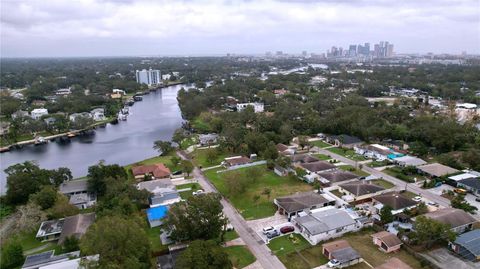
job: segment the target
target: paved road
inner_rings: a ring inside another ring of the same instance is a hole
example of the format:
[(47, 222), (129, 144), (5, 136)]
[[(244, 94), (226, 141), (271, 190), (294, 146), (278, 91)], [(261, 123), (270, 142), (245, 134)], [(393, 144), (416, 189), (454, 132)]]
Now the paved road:
[[(221, 202), (223, 206), (223, 211), (238, 234), (242, 239), (260, 264), (265, 269), (283, 269), (285, 267), (275, 255), (271, 254), (270, 249), (265, 245), (260, 237), (251, 229), (250, 229), (245, 220), (228, 201), (222, 198)], [(207, 192), (218, 192), (214, 186), (209, 181), (198, 167), (195, 167), (193, 171), (194, 178), (196, 178), (206, 193)], [(183, 152), (177, 152), (177, 155), (183, 159), (189, 159)]]
[[(447, 199), (438, 195), (432, 193), (426, 189), (423, 189), (417, 185), (413, 183), (408, 183), (385, 173), (377, 170), (366, 165), (363, 165), (362, 170), (366, 172), (375, 176), (380, 177), (396, 185), (398, 190), (406, 189), (408, 191), (412, 192), (425, 198), (428, 200), (433, 201), (444, 207), (449, 207), (451, 202)], [(354, 166), (356, 166), (356, 162), (345, 157), (324, 149), (319, 149), (319, 153), (329, 155), (334, 158), (344, 163)]]

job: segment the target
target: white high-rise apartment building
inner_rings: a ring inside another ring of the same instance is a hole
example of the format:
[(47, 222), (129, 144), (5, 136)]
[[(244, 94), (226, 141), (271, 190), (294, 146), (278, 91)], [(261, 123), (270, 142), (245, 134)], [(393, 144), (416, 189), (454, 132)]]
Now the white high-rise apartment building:
[(148, 70), (144, 69), (142, 70), (136, 70), (136, 79), (137, 83), (143, 84), (147, 84), (149, 86), (161, 84), (161, 75), (160, 70), (154, 70), (150, 69)]

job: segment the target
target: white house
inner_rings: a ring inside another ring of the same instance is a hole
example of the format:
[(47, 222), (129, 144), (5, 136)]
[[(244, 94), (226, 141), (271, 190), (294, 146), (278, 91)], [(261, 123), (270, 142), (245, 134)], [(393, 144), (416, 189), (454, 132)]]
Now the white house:
[(368, 158), (370, 158), (381, 161), (386, 160), (388, 159), (388, 155), (393, 153), (393, 151), (389, 148), (385, 146), (377, 144), (370, 144), (372, 145), (368, 145), (356, 146), (354, 148), (356, 154), (362, 155)]
[(106, 119), (105, 115), (104, 114), (104, 109), (102, 108), (95, 108), (97, 109), (93, 109), (90, 113), (93, 120), (97, 121), (101, 121)]
[(348, 232), (356, 231), (362, 228), (363, 224), (359, 221), (355, 220), (351, 215), (344, 210), (336, 208), (332, 206), (326, 206), (328, 207), (310, 210), (308, 213), (302, 212), (298, 214), (299, 216), (293, 219), (293, 223), (299, 230), (303, 237), (313, 245), (315, 245), (322, 241), (324, 241), (333, 238), (339, 237)]
[(126, 95), (126, 92), (124, 90), (118, 89), (113, 89), (112, 92), (113, 94), (117, 94)]
[(39, 119), (43, 116), (48, 115), (48, 110), (44, 108), (39, 108), (37, 109), (33, 109), (31, 112), (31, 118), (35, 119), (35, 120)]
[(81, 117), (86, 118), (90, 118), (93, 116), (90, 113), (86, 112), (81, 112), (83, 113), (74, 113), (69, 116), (69, 120), (72, 122), (74, 122), (78, 119), (77, 118)]
[(61, 88), (63, 89), (58, 89), (55, 94), (60, 96), (64, 96), (72, 94), (71, 93), (71, 89), (69, 88)]
[(263, 103), (259, 103), (255, 102), (256, 103), (240, 103), (236, 104), (237, 111), (243, 111), (246, 107), (250, 106), (253, 107), (255, 113), (265, 112), (264, 111), (264, 105)]

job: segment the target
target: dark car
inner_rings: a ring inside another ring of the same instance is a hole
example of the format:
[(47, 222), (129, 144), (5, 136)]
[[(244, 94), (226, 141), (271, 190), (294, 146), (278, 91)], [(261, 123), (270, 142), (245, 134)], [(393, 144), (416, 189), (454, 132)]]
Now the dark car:
[(289, 233), (294, 231), (294, 227), (292, 226), (285, 226), (281, 228), (280, 231), (283, 234)]
[(474, 200), (477, 202), (480, 202), (480, 197), (478, 197)]
[(268, 240), (269, 239), (276, 237), (280, 235), (277, 230), (275, 230), (267, 232), (266, 237), (267, 235)]

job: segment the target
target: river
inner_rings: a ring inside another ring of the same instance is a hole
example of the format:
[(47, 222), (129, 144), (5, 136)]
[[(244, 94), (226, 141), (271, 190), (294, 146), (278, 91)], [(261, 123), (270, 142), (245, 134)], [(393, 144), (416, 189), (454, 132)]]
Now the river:
[(5, 193), (6, 175), (3, 170), (11, 165), (27, 161), (34, 161), (39, 164), (41, 168), (52, 169), (60, 167), (66, 167), (70, 168), (74, 177), (81, 177), (87, 174), (88, 167), (97, 163), (102, 160), (109, 164), (127, 165), (159, 154), (152, 147), (155, 140), (170, 140), (173, 133), (183, 122), (177, 100), (177, 93), (182, 87), (190, 88), (194, 85), (177, 85), (164, 88), (143, 96), (143, 101), (137, 102), (130, 108), (130, 113), (127, 121), (121, 121), (115, 125), (109, 124), (104, 128), (97, 128), (94, 135), (86, 137), (77, 137), (72, 139), (70, 143), (62, 144), (53, 142), (40, 146), (26, 146), (22, 149), (0, 154), (0, 165), (1, 169), (0, 178), (1, 193)]

